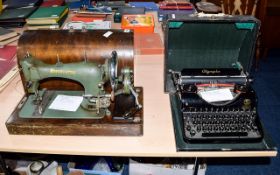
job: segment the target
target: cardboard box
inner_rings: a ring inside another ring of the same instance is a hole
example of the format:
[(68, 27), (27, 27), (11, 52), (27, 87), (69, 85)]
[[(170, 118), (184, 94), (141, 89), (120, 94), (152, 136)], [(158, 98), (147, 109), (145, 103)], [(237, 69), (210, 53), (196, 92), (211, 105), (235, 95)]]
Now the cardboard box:
[(154, 25), (155, 27), (153, 15), (149, 14), (144, 14), (146, 15), (123, 15), (122, 17), (121, 28), (124, 29), (133, 29), (135, 33), (154, 33)]
[(149, 33), (145, 34), (139, 33), (134, 33), (134, 50), (136, 55), (154, 55), (163, 54), (164, 52), (164, 47), (160, 37), (159, 34), (155, 33)]
[[(183, 161), (176, 162), (174, 164), (166, 163), (160, 164), (162, 163), (140, 163), (136, 161), (130, 159), (129, 164), (129, 174), (132, 175), (193, 175), (194, 173), (195, 163), (194, 165), (195, 159), (188, 159), (185, 162), (186, 159), (178, 159)], [(199, 165), (198, 171), (198, 175), (205, 175), (206, 169), (206, 165), (207, 164), (203, 163)]]

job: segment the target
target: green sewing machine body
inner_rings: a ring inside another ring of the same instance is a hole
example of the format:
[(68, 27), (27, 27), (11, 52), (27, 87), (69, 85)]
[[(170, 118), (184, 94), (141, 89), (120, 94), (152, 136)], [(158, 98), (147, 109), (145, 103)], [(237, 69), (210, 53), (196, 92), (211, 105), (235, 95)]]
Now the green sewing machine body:
[[(132, 95), (135, 99), (135, 108), (140, 109), (142, 108), (138, 101), (138, 95), (134, 90), (132, 83), (132, 70), (128, 68), (122, 68), (120, 76), (117, 76), (117, 53), (113, 50), (111, 58), (107, 59), (103, 65), (97, 64), (86, 60), (81, 62), (71, 63), (61, 63), (58, 57), (57, 64), (47, 64), (35, 58), (28, 54), (24, 59), (20, 60), (20, 64), (26, 83), (27, 95), (20, 104), (24, 104), (19, 112), (19, 117), (24, 118), (45, 118), (86, 119), (99, 119), (113, 114), (110, 110), (111, 101), (119, 94)], [(71, 91), (55, 90), (39, 89), (40, 81), (47, 79), (52, 79), (54, 78), (58, 78), (75, 81), (79, 83), (84, 87), (84, 91)], [(49, 107), (58, 95), (77, 96), (83, 98), (79, 107), (76, 111), (58, 110), (50, 109)], [(108, 93), (106, 92), (104, 87), (105, 83), (110, 81), (112, 92)], [(128, 112), (124, 115), (129, 115), (130, 112), (128, 108)], [(117, 87), (121, 84), (120, 88)]]

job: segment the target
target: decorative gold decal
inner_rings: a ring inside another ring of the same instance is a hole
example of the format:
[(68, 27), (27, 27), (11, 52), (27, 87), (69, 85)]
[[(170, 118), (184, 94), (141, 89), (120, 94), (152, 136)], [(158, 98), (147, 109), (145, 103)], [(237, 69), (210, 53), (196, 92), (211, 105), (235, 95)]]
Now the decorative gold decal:
[(203, 69), (202, 72), (204, 74), (217, 74), (221, 73), (221, 71), (216, 69), (217, 70), (211, 70)]
[(75, 75), (76, 73), (76, 71), (70, 70), (64, 70), (54, 69), (50, 69), (50, 73), (52, 74), (56, 74), (71, 75)]

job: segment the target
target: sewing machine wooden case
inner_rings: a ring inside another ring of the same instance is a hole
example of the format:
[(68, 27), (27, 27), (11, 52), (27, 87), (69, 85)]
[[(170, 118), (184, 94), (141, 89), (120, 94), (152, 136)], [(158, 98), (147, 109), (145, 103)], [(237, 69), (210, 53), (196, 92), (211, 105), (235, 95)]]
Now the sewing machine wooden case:
[[(187, 85), (196, 85), (185, 87), (198, 87), (199, 82), (218, 84), (217, 82), (229, 83), (236, 82), (244, 82), (246, 86), (251, 84), (251, 78), (250, 71), (254, 56), (256, 40), (259, 29), (259, 21), (252, 17), (242, 16), (224, 16), (206, 15), (202, 16), (196, 15), (178, 15), (174, 16), (170, 15), (168, 20), (165, 25), (165, 73), (164, 71), (165, 92), (169, 93), (177, 148), (178, 151), (194, 151), (219, 150), (224, 151), (245, 150), (276, 150), (276, 146), (263, 128), (257, 139), (246, 141), (238, 141), (228, 140), (216, 141), (213, 137), (208, 140), (204, 138), (198, 141), (194, 139), (198, 135), (198, 129), (191, 133), (193, 129), (189, 129), (188, 123), (183, 124), (188, 116), (184, 115), (185, 109), (192, 109), (196, 111), (196, 107), (192, 108), (187, 108), (193, 103), (198, 103), (191, 101), (200, 98), (195, 94), (196, 99), (191, 99), (193, 94), (185, 97), (180, 88), (184, 87), (183, 81), (188, 82)], [(197, 106), (199, 110), (211, 110), (216, 107), (210, 104), (204, 100), (198, 99), (201, 106)], [(207, 134), (217, 134), (214, 128), (210, 128)], [(241, 73), (236, 76), (231, 75), (236, 70)], [(226, 72), (219, 76), (214, 73)], [(262, 116), (261, 120), (265, 120), (265, 117), (271, 116)], [(257, 106), (257, 97), (254, 102)], [(199, 131), (204, 130), (202, 126)], [(212, 76), (207, 76), (209, 72)], [(229, 103), (224, 107), (230, 106)], [(192, 91), (191, 88), (186, 90)], [(200, 126), (199, 122), (196, 127)], [(235, 70), (232, 72), (227, 70)], [(212, 120), (207, 122), (214, 122)]]
[[(58, 135), (68, 135), (137, 136), (142, 135), (143, 129), (143, 88), (133, 86), (133, 60), (134, 56), (133, 49), (133, 33), (120, 30), (112, 30), (109, 32), (105, 30), (92, 31), (82, 30), (56, 30), (52, 31), (42, 30), (37, 31), (25, 31), (19, 41), (17, 54), (23, 86), (25, 90), (25, 95), (16, 107), (14, 111), (6, 123), (7, 128), (10, 134)], [(81, 101), (76, 109), (70, 109), (77, 101)], [(61, 108), (64, 102), (67, 103)], [(58, 104), (53, 108), (54, 103)]]

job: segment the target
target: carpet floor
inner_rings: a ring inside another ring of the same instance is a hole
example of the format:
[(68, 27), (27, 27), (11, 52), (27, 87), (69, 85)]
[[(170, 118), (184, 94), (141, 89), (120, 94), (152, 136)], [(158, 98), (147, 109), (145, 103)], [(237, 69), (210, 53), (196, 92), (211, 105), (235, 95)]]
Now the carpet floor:
[[(263, 124), (265, 128), (273, 139), (279, 149), (280, 141), (280, 49), (275, 49), (270, 52), (266, 60), (261, 60), (259, 70), (257, 71), (253, 71), (254, 83), (253, 85), (258, 97), (258, 108), (260, 117)], [(206, 175), (272, 175), (280, 175), (280, 157), (278, 154), (277, 157), (269, 158), (226, 158), (208, 159), (207, 162), (208, 166), (207, 168)]]

